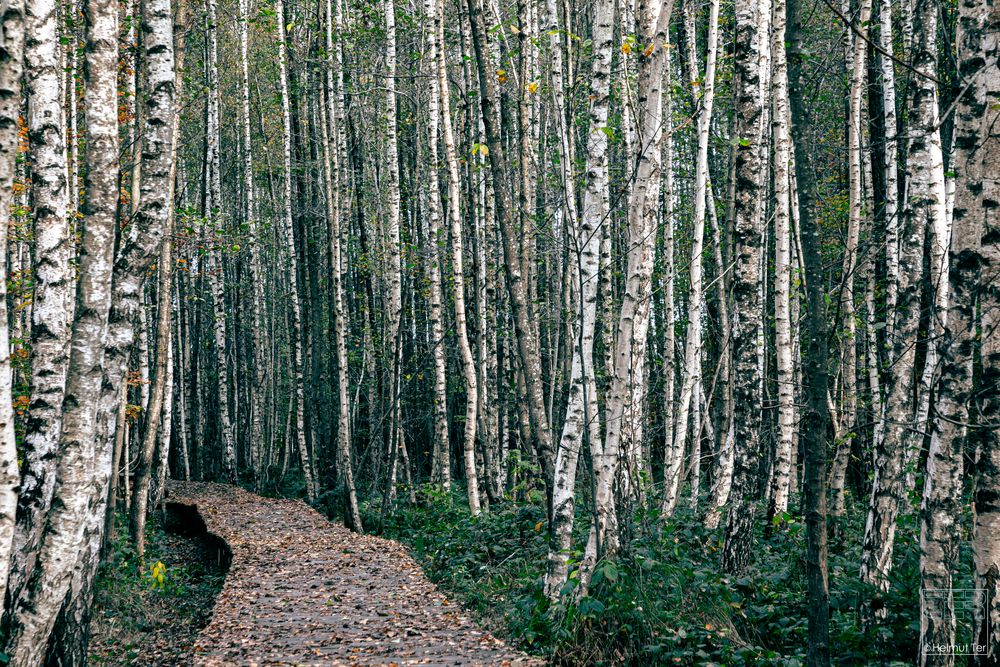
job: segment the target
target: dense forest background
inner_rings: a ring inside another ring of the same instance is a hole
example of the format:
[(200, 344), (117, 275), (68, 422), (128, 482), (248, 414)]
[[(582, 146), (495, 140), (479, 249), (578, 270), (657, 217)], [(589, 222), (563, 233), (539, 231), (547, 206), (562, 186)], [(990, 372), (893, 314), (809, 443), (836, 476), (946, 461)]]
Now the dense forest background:
[[(3, 659), (16, 666), (85, 664), (90, 610), (101, 564), (123, 556), (143, 569), (147, 515), (163, 500), (166, 478), (227, 481), (265, 494), (303, 497), (355, 531), (395, 536), (413, 548), (429, 574), (523, 647), (561, 664), (967, 664), (929, 647), (981, 646), (968, 665), (1000, 661), (1000, 219), (999, 9), (988, 0), (316, 0), (2, 0), (0, 22), (0, 348), (11, 351), (0, 363), (0, 551)], [(950, 592), (930, 614), (920, 592), (975, 588), (970, 617)], [(130, 546), (115, 538), (116, 519), (128, 523)]]

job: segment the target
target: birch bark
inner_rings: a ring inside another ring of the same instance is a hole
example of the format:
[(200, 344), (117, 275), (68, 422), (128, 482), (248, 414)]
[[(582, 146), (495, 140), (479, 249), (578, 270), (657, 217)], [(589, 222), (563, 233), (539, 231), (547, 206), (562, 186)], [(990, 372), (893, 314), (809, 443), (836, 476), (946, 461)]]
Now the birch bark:
[[(606, 461), (607, 455), (601, 439), (593, 352), (597, 311), (597, 292), (600, 279), (600, 245), (610, 208), (608, 162), (608, 122), (614, 12), (614, 0), (600, 0), (595, 6), (593, 39), (594, 43), (594, 59), (591, 74), (590, 124), (587, 136), (587, 161), (583, 216), (573, 224), (571, 243), (571, 275), (575, 300), (573, 316), (577, 319), (569, 330), (574, 331), (568, 404), (556, 459), (553, 499), (553, 523), (546, 578), (546, 590), (550, 599), (558, 599), (567, 577), (575, 510), (576, 474), (581, 447), (588, 441), (594, 461)], [(597, 513), (598, 521), (604, 524), (597, 527), (596, 535), (606, 535), (611, 525), (613, 507), (603, 506)], [(586, 561), (592, 561), (595, 554), (587, 554)]]
[(778, 433), (772, 482), (770, 517), (780, 517), (788, 508), (792, 455), (797, 446), (795, 431), (795, 372), (792, 345), (792, 329), (790, 308), (791, 288), (791, 188), (792, 149), (789, 133), (788, 84), (785, 48), (786, 9), (784, 0), (776, 0), (773, 7), (771, 46), (773, 59), (772, 92), (772, 120), (774, 151), (774, 192), (775, 276), (774, 280), (776, 355), (778, 390)]
[[(427, 214), (428, 236), (428, 258), (427, 269), (430, 288), (428, 303), (432, 356), (434, 364), (434, 434), (432, 464), (432, 480), (446, 489), (450, 487), (450, 444), (448, 430), (446, 362), (444, 344), (444, 328), (442, 318), (441, 248), (447, 244), (442, 242), (441, 226), (442, 206), (440, 191), (438, 143), (439, 139), (441, 87), (438, 76), (437, 0), (426, 0), (424, 4), (427, 25), (425, 30), (431, 73), (428, 100), (428, 121), (427, 126), (429, 197)], [(471, 470), (466, 460), (466, 470), (470, 508), (474, 515), (479, 512), (478, 485), (474, 457), (474, 440), (470, 443), (473, 457)], [(457, 241), (461, 243), (460, 232)]]
[(251, 466), (254, 471), (255, 483), (259, 485), (261, 476), (265, 467), (262, 461), (264, 395), (265, 385), (264, 366), (267, 355), (262, 334), (262, 323), (264, 304), (264, 283), (263, 266), (261, 261), (262, 249), (256, 210), (256, 196), (254, 178), (254, 159), (250, 117), (249, 52), (249, 0), (239, 0), (239, 30), (241, 82), (241, 114), (243, 178), (245, 205), (245, 220), (250, 238), (250, 268), (252, 287), (252, 312), (251, 331), (254, 366), (251, 379), (252, 384), (251, 429), (250, 438)]
[(862, 124), (866, 121), (862, 116), (862, 96), (866, 81), (868, 39), (867, 34), (871, 11), (871, 0), (861, 0), (859, 9), (858, 36), (848, 30), (848, 38), (853, 37), (850, 65), (850, 80), (848, 106), (848, 175), (849, 185), (848, 222), (843, 259), (840, 298), (840, 310), (842, 325), (840, 329), (841, 363), (840, 402), (842, 410), (836, 422), (839, 428), (835, 434), (836, 451), (833, 459), (829, 488), (831, 496), (830, 513), (836, 517), (845, 514), (845, 490), (846, 474), (856, 427), (857, 407), (857, 351), (858, 339), (854, 287), (858, 266), (858, 250), (864, 203), (862, 195)]
[(14, 426), (10, 332), (7, 303), (8, 291), (7, 287), (11, 267), (8, 261), (10, 214), (14, 201), (13, 189), (19, 145), (19, 121), (22, 98), (21, 92), (25, 50), (25, 8), (23, 0), (14, 0), (6, 5), (0, 17), (0, 600), (4, 600), (13, 556), (13, 542), (18, 501), (19, 471)]
[[(597, 541), (599, 554), (616, 551), (618, 543), (612, 486), (617, 460), (642, 446), (643, 436), (644, 405), (641, 399), (645, 380), (645, 362), (650, 305), (651, 277), (655, 247), (655, 227), (659, 203), (662, 126), (662, 71), (666, 56), (666, 37), (672, 12), (672, 1), (660, 3), (645, 1), (640, 6), (637, 19), (640, 27), (639, 41), (647, 45), (639, 58), (637, 132), (638, 148), (636, 173), (629, 200), (627, 267), (623, 300), (619, 311), (613, 368), (607, 400), (604, 450), (599, 457), (592, 457), (596, 481), (595, 509), (598, 519)], [(622, 492), (636, 494), (639, 486), (629, 471), (623, 471)]]
[(51, 510), (47, 513), (37, 562), (13, 610), (7, 646), (11, 666), (25, 667), (41, 665), (47, 653), (48, 640), (74, 576), (91, 505), (103, 496), (103, 485), (94, 493), (94, 478), (101, 479), (102, 470), (96, 467), (108, 457), (101, 454), (97, 443), (99, 416), (93, 397), (100, 395), (109, 310), (112, 302), (113, 255), (118, 197), (117, 170), (118, 147), (117, 102), (118, 11), (113, 0), (86, 0), (85, 90), (86, 138), (85, 158), (87, 163), (86, 192), (76, 309), (64, 400), (59, 415), (62, 421), (56, 471), (56, 484)]
[[(696, 389), (701, 380), (702, 316), (703, 301), (703, 268), (702, 259), (708, 200), (708, 155), (711, 118), (714, 105), (716, 72), (718, 52), (719, 3), (714, 0), (710, 5), (706, 48), (707, 52), (703, 85), (699, 86), (697, 96), (699, 104), (697, 127), (698, 136), (695, 173), (695, 184), (691, 260), (689, 270), (688, 321), (681, 389), (679, 397), (673, 448), (675, 452), (684, 452), (686, 445), (692, 401), (697, 400)], [(682, 462), (676, 461), (668, 470), (669, 477), (668, 490), (679, 486)], [(710, 505), (705, 521), (717, 526), (719, 509)], [(668, 515), (672, 509), (666, 506), (665, 510)], [(689, 67), (694, 67), (694, 61), (689, 61)], [(676, 501), (677, 491), (671, 491)], [(694, 41), (693, 33), (689, 38)]]
[(862, 580), (883, 590), (888, 588), (897, 518), (906, 503), (907, 468), (913, 461), (921, 440), (917, 418), (918, 406), (914, 398), (915, 348), (920, 326), (924, 239), (929, 228), (945, 229), (947, 224), (944, 169), (940, 134), (936, 79), (937, 65), (937, 5), (929, 0), (918, 0), (914, 15), (913, 66), (916, 74), (908, 114), (910, 124), (907, 157), (908, 196), (903, 210), (900, 244), (899, 289), (892, 343), (892, 358), (882, 441), (875, 443), (875, 475), (866, 522), (860, 569)]
[(292, 315), (291, 331), (294, 369), (294, 391), (296, 439), (309, 500), (315, 500), (318, 494), (311, 456), (306, 442), (303, 347), (303, 331), (298, 279), (298, 260), (293, 228), (292, 211), (292, 155), (291, 118), (289, 98), (286, 22), (283, 0), (276, 0), (275, 9), (277, 16), (279, 59), (279, 83), (282, 113), (283, 180), (282, 189), (283, 218), (281, 222), (281, 232), (289, 259), (288, 273), (290, 289), (289, 299)]
[(486, 28), (478, 0), (466, 0), (472, 26), (472, 40), (481, 89), (480, 100), (482, 122), (486, 133), (490, 164), (503, 249), (505, 270), (519, 358), (525, 382), (528, 413), (550, 500), (550, 515), (554, 463), (556, 454), (545, 405), (541, 374), (541, 363), (537, 340), (531, 324), (527, 289), (519, 245), (512, 218), (511, 194), (500, 131), (497, 121), (498, 99), (494, 78), (487, 70), (488, 57), (486, 39)]
[(224, 274), (224, 254), (225, 240), (219, 236), (223, 233), (224, 220), (222, 194), (220, 143), (221, 139), (218, 58), (217, 0), (206, 0), (207, 42), (208, 61), (207, 66), (208, 83), (206, 105), (206, 201), (204, 213), (215, 250), (206, 255), (207, 273), (214, 306), (212, 314), (217, 374), (217, 393), (221, 439), (223, 450), (223, 471), (229, 482), (236, 482), (237, 464), (229, 397), (229, 366), (227, 352), (227, 330), (226, 315), (228, 309), (225, 297)]
[[(351, 446), (350, 376), (347, 349), (347, 309), (344, 302), (344, 284), (347, 275), (342, 244), (341, 220), (349, 204), (349, 197), (346, 205), (341, 199), (341, 188), (347, 185), (346, 169), (347, 155), (344, 94), (343, 39), (344, 32), (342, 2), (337, 0), (335, 6), (327, 0), (326, 8), (328, 21), (326, 33), (328, 60), (327, 90), (330, 117), (334, 138), (332, 149), (332, 195), (329, 225), (330, 248), (334, 295), (335, 342), (338, 374), (338, 422), (337, 431), (338, 473), (345, 499), (345, 517), (349, 517), (350, 527), (357, 532), (363, 531), (354, 479)], [(336, 45), (333, 41), (334, 30), (337, 36)]]
[(451, 231), (452, 273), (456, 319), (456, 337), (458, 342), (466, 388), (466, 418), (463, 440), (464, 461), (467, 480), (470, 508), (473, 514), (478, 513), (478, 481), (475, 474), (475, 444), (479, 387), (475, 365), (469, 340), (465, 300), (464, 255), (460, 205), (460, 186), (457, 151), (450, 111), (450, 92), (447, 75), (444, 30), (445, 13), (443, 0), (435, 0), (435, 46), (437, 86), (440, 97), (441, 126), (448, 172), (448, 217)]
[(54, 0), (31, 0), (25, 3), (24, 33), (25, 37), (25, 91), (28, 99), (27, 126), (32, 168), (32, 188), (34, 231), (33, 263), (35, 270), (31, 312), (32, 323), (31, 346), (33, 357), (30, 376), (31, 400), (26, 428), (11, 573), (9, 581), (10, 599), (17, 600), (29, 573), (34, 569), (46, 516), (50, 506), (56, 481), (57, 448), (62, 426), (61, 412), (68, 365), (73, 291), (67, 211), (69, 204), (66, 170), (66, 150), (63, 131), (64, 119), (58, 36), (58, 10)]
[(749, 562), (755, 506), (754, 484), (760, 453), (761, 403), (761, 369), (759, 361), (758, 338), (763, 305), (759, 288), (764, 205), (767, 140), (764, 132), (765, 110), (763, 84), (767, 76), (763, 66), (769, 61), (770, 1), (758, 3), (747, 0), (736, 0), (736, 42), (734, 46), (736, 129), (739, 144), (736, 148), (736, 179), (733, 294), (738, 307), (734, 308), (731, 339), (733, 362), (733, 393), (735, 441), (733, 486), (730, 498), (723, 563), (726, 572), (741, 573)]
[[(998, 322), (998, 290), (993, 279), (1000, 262), (995, 205), (1000, 189), (994, 176), (1000, 168), (996, 101), (1000, 96), (1000, 71), (998, 67), (1000, 18), (987, 2), (977, 0), (960, 5), (957, 38), (959, 71), (969, 86), (956, 103), (953, 167), (956, 186), (950, 254), (950, 301), (939, 348), (941, 363), (921, 511), (921, 584), (923, 588), (950, 589), (958, 557), (958, 538), (962, 507), (963, 458), (968, 445), (969, 427), (976, 415), (997, 415), (1000, 350), (992, 333)], [(997, 540), (1000, 518), (996, 503), (1000, 466), (1000, 439), (994, 429), (985, 432), (975, 469), (977, 475), (974, 500), (975, 523), (972, 542), (977, 589), (985, 590), (984, 613), (977, 608), (975, 639), (995, 655), (1000, 646), (1000, 606), (995, 597), (1000, 590), (1000, 547)], [(926, 646), (955, 644), (955, 611), (949, 598), (943, 618), (922, 613), (920, 635), (921, 665), (953, 665), (954, 657), (937, 655)], [(980, 396), (974, 398), (974, 368), (977, 339), (981, 341), (982, 387)]]

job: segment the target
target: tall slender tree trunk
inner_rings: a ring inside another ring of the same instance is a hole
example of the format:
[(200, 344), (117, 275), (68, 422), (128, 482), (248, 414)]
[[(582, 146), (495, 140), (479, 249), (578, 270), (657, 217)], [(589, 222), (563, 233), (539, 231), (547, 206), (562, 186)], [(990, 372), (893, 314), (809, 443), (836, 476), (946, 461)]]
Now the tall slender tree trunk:
[(171, 210), (166, 217), (159, 264), (158, 304), (156, 332), (156, 373), (146, 420), (146, 428), (140, 452), (131, 508), (130, 531), (137, 557), (142, 563), (145, 547), (145, 529), (158, 433), (165, 420), (161, 416), (170, 411), (171, 406), (165, 402), (169, 362), (169, 348), (171, 332), (172, 279), (173, 274), (172, 213), (172, 197), (170, 198)]
[(466, 407), (463, 443), (465, 470), (467, 479), (470, 508), (474, 515), (479, 511), (478, 481), (475, 474), (475, 442), (480, 389), (473, 355), (469, 340), (465, 298), (464, 251), (460, 204), (460, 184), (458, 168), (458, 156), (450, 112), (450, 93), (447, 74), (444, 32), (445, 13), (443, 0), (432, 0), (435, 4), (435, 46), (437, 86), (440, 98), (441, 127), (443, 136), (448, 174), (448, 216), (451, 232), (452, 264), (452, 281), (454, 293), (456, 334), (466, 387)]
[(764, 83), (768, 75), (764, 68), (769, 59), (770, 2), (758, 3), (745, 0), (736, 2), (736, 42), (734, 47), (736, 126), (736, 136), (741, 139), (736, 149), (736, 179), (733, 292), (735, 305), (732, 334), (734, 429), (735, 438), (733, 487), (730, 499), (723, 564), (728, 573), (742, 573), (749, 563), (756, 501), (755, 485), (760, 454), (761, 404), (761, 368), (759, 363), (758, 336), (764, 306), (759, 288), (764, 205), (767, 138), (764, 130), (765, 124)]
[[(787, 63), (788, 67), (790, 127), (793, 140), (794, 182), (798, 203), (796, 219), (801, 233), (801, 257), (806, 285), (807, 307), (802, 332), (804, 394), (805, 400), (802, 411), (803, 487), (803, 507), (806, 525), (806, 569), (808, 632), (807, 665), (811, 667), (827, 667), (830, 663), (829, 628), (830, 602), (827, 570), (826, 483), (827, 429), (826, 396), (828, 388), (826, 311), (821, 284), (823, 270), (819, 230), (815, 207), (815, 184), (811, 161), (810, 110), (806, 104), (802, 85), (805, 56), (802, 47), (802, 10), (799, 0), (787, 0)], [(775, 2), (780, 7), (782, 0)]]
[(538, 341), (531, 324), (527, 289), (517, 234), (513, 226), (510, 184), (497, 120), (498, 100), (494, 75), (487, 70), (486, 26), (477, 0), (466, 0), (472, 26), (472, 40), (481, 90), (480, 99), (482, 121), (486, 136), (495, 197), (496, 212), (500, 227), (506, 277), (519, 358), (525, 382), (528, 413), (550, 500), (549, 504), (551, 517), (551, 500), (555, 458), (556, 454), (545, 404)]
[(836, 450), (831, 469), (830, 490), (830, 514), (836, 517), (845, 514), (845, 490), (846, 474), (856, 429), (857, 407), (857, 352), (858, 340), (854, 285), (858, 268), (858, 249), (864, 204), (862, 193), (862, 140), (864, 118), (862, 114), (862, 98), (866, 83), (868, 39), (867, 33), (871, 10), (871, 0), (861, 0), (858, 14), (859, 34), (854, 36), (848, 29), (848, 39), (853, 38), (853, 46), (847, 50), (851, 54), (848, 105), (848, 179), (849, 183), (848, 222), (843, 258), (840, 298), (840, 350), (841, 360), (840, 377), (841, 411), (835, 422), (838, 427), (835, 436)]
[[(996, 11), (985, 2), (975, 1), (960, 5), (957, 37), (959, 68), (969, 87), (956, 102), (952, 171), (957, 175), (949, 267), (950, 301), (939, 347), (941, 362), (921, 511), (921, 589), (951, 589), (958, 556), (964, 459), (973, 414), (995, 415), (999, 402), (1000, 356), (994, 333), (1000, 311), (995, 276), (1000, 259), (995, 208), (998, 192), (997, 179), (990, 177), (1000, 169), (996, 100), (1000, 94), (997, 33), (1000, 25)], [(1000, 547), (996, 538), (1000, 520), (996, 502), (1000, 467), (1000, 440), (995, 429), (986, 429), (976, 464), (975, 523), (972, 541), (976, 588), (984, 591), (983, 605), (977, 609), (974, 640), (992, 653), (994, 662), (1000, 649), (1000, 631), (996, 627), (1000, 609), (996, 596), (1000, 590)], [(921, 614), (921, 665), (954, 665), (954, 657), (927, 650), (930, 645), (955, 645), (955, 611), (950, 597), (945, 597), (945, 614)], [(982, 392), (974, 406), (974, 368), (977, 339), (981, 340)], [(980, 664), (992, 664), (988, 658), (980, 657)]]
[[(567, 578), (575, 510), (576, 475), (581, 448), (588, 440), (593, 461), (606, 462), (607, 455), (601, 439), (593, 351), (595, 339), (597, 308), (597, 293), (600, 277), (600, 245), (610, 208), (608, 161), (608, 136), (605, 131), (608, 122), (614, 12), (614, 0), (600, 0), (595, 7), (593, 40), (595, 57), (591, 73), (590, 125), (587, 135), (587, 162), (583, 212), (578, 222), (574, 215), (570, 253), (572, 291), (576, 301), (572, 310), (575, 320), (569, 329), (573, 334), (571, 372), (568, 404), (556, 459), (553, 501), (553, 522), (546, 577), (546, 592), (550, 599), (557, 599)], [(594, 535), (606, 535), (610, 526), (612, 507), (605, 506), (597, 514), (599, 524)], [(586, 558), (589, 563), (597, 555), (587, 553)]]
[(399, 425), (401, 362), (402, 275), (400, 240), (400, 185), (397, 119), (397, 93), (395, 5), (394, 0), (382, 0), (386, 34), (385, 59), (385, 147), (388, 196), (384, 234), (388, 253), (388, 307), (385, 345), (390, 361), (391, 374), (389, 388), (391, 423), (390, 440), (391, 446), (390, 475), (394, 487), (400, 447), (405, 445)]
[(878, 40), (880, 51), (877, 55), (881, 82), (884, 140), (882, 160), (884, 167), (885, 202), (883, 214), (885, 222), (885, 263), (886, 269), (885, 306), (886, 310), (885, 333), (887, 340), (893, 340), (894, 317), (898, 298), (900, 248), (899, 243), (900, 223), (899, 214), (898, 125), (896, 107), (895, 76), (893, 60), (887, 54), (893, 53), (893, 0), (879, 0), (879, 35)]
[(25, 43), (25, 8), (23, 0), (8, 3), (0, 19), (0, 32), (4, 37), (0, 59), (0, 600), (4, 599), (12, 563), (14, 534), (18, 501), (19, 471), (14, 425), (10, 327), (7, 303), (8, 293), (7, 286), (10, 275), (9, 230), (14, 196), (13, 187), (15, 178), (19, 138), (19, 122), (22, 98), (21, 92)]
[(66, 152), (63, 129), (64, 121), (58, 36), (58, 10), (54, 0), (28, 0), (25, 5), (25, 87), (28, 101), (27, 124), (31, 161), (34, 234), (33, 264), (35, 269), (31, 311), (32, 327), (31, 402), (26, 427), (14, 543), (14, 552), (9, 582), (10, 600), (17, 600), (29, 574), (34, 570), (46, 517), (51, 503), (56, 480), (57, 450), (62, 424), (61, 412), (68, 364), (73, 291), (67, 211), (69, 203), (66, 176)]
[(296, 438), (308, 500), (315, 500), (318, 494), (311, 455), (306, 440), (303, 346), (304, 334), (299, 296), (298, 273), (298, 260), (293, 228), (292, 207), (292, 150), (291, 119), (288, 82), (288, 56), (286, 26), (283, 0), (277, 0), (275, 8), (278, 23), (279, 79), (282, 112), (283, 182), (281, 193), (283, 219), (280, 226), (284, 244), (289, 255), (288, 277), (290, 289), (289, 298), (292, 316), (292, 325), (290, 333), (292, 340), (294, 372), (294, 405)]
[(785, 50), (786, 8), (784, 0), (776, 0), (774, 4), (771, 45), (773, 59), (772, 92), (772, 119), (774, 154), (774, 194), (775, 276), (774, 280), (776, 359), (778, 390), (778, 431), (772, 480), (769, 517), (781, 517), (788, 509), (793, 451), (797, 448), (795, 429), (795, 373), (792, 338), (791, 305), (791, 187), (792, 149), (789, 128), (788, 74)]
[[(648, 45), (639, 58), (636, 173), (629, 199), (628, 252), (624, 297), (619, 314), (612, 375), (608, 394), (603, 457), (593, 459), (596, 482), (595, 509), (597, 516), (597, 541), (599, 554), (614, 552), (618, 546), (617, 528), (615, 524), (612, 485), (618, 458), (641, 446), (643, 439), (644, 404), (641, 399), (646, 387), (645, 359), (650, 307), (651, 279), (655, 247), (655, 226), (659, 207), (662, 125), (662, 71), (666, 56), (666, 37), (672, 12), (672, 2), (659, 3), (644, 1), (639, 10), (640, 41)], [(628, 481), (634, 471), (624, 471), (623, 492), (636, 492), (635, 479)]]
[(264, 278), (261, 258), (263, 251), (256, 211), (256, 196), (254, 178), (254, 159), (250, 117), (249, 53), (249, 0), (239, 0), (239, 29), (241, 80), (241, 114), (243, 177), (245, 212), (245, 219), (250, 237), (250, 277), (252, 285), (252, 298), (251, 305), (252, 319), (250, 324), (254, 364), (251, 379), (251, 420), (250, 437), (251, 467), (254, 472), (255, 484), (259, 486), (266, 467), (262, 462), (264, 393), (266, 351), (262, 334), (262, 322), (264, 315)]
[[(341, 0), (336, 0), (336, 9), (331, 1), (327, 0), (326, 6), (327, 18), (326, 41), (328, 61), (327, 66), (327, 105), (334, 138), (332, 143), (323, 142), (329, 147), (332, 183), (328, 183), (330, 261), (334, 295), (333, 311), (338, 380), (337, 469), (345, 504), (345, 518), (349, 527), (357, 532), (363, 531), (354, 479), (351, 446), (350, 376), (347, 349), (348, 321), (344, 298), (344, 283), (347, 276), (342, 245), (341, 219), (348, 208), (341, 200), (341, 190), (346, 184), (346, 164), (347, 160), (343, 92), (343, 21)], [(337, 34), (337, 43), (333, 41), (333, 34)]]
[[(718, 47), (719, 3), (714, 1), (710, 5), (707, 38), (707, 51), (704, 84), (698, 97), (700, 105), (697, 126), (698, 135), (695, 174), (695, 185), (691, 260), (689, 270), (688, 321), (681, 389), (679, 397), (673, 448), (675, 452), (683, 452), (686, 446), (692, 401), (697, 400), (697, 388), (701, 381), (702, 316), (703, 300), (703, 267), (702, 260), (706, 215), (706, 207), (715, 203), (708, 201), (708, 152), (712, 110), (714, 106), (715, 81)], [(680, 484), (682, 461), (678, 460), (668, 470), (670, 480), (668, 488), (672, 490)], [(720, 504), (711, 501), (705, 521), (714, 527), (718, 522)], [(668, 515), (672, 509), (669, 505), (663, 508)], [(672, 495), (676, 503), (677, 491), (672, 491)]]
[(235, 482), (237, 477), (237, 461), (229, 398), (229, 366), (227, 352), (227, 333), (226, 314), (229, 309), (225, 299), (224, 268), (225, 239), (222, 191), (220, 143), (221, 139), (220, 114), (220, 88), (218, 68), (218, 49), (217, 0), (206, 0), (207, 42), (208, 61), (207, 66), (208, 80), (206, 106), (206, 201), (204, 213), (208, 224), (211, 244), (217, 247), (206, 255), (206, 267), (214, 305), (212, 313), (217, 375), (217, 391), (220, 435), (223, 452), (223, 471), (229, 482)]
[[(674, 435), (676, 374), (675, 298), (674, 219), (674, 155), (673, 98), (672, 94), (663, 95), (663, 115), (666, 132), (663, 138), (662, 203), (664, 239), (663, 244), (663, 321), (664, 425), (663, 493), (660, 506), (662, 514), (668, 515), (676, 504), (680, 488), (680, 481), (684, 450), (683, 446), (678, 450)], [(700, 482), (700, 448), (696, 442), (692, 449), (691, 469), (692, 473), (691, 503), (693, 508), (697, 507)], [(665, 90), (673, 90), (673, 67), (671, 53), (668, 48), (663, 85)]]
[(924, 241), (928, 228), (946, 230), (945, 183), (940, 134), (936, 77), (937, 67), (937, 5), (929, 0), (918, 0), (914, 15), (915, 35), (913, 58), (915, 73), (908, 114), (910, 127), (907, 155), (908, 195), (902, 217), (898, 297), (892, 343), (892, 359), (881, 442), (876, 442), (875, 475), (867, 517), (861, 560), (861, 579), (882, 590), (888, 590), (897, 517), (905, 510), (908, 465), (914, 462), (922, 440), (921, 426), (917, 421), (918, 406), (914, 398), (916, 366), (916, 344), (920, 329)]
[[(13, 611), (7, 645), (11, 665), (22, 667), (41, 665), (47, 653), (49, 639), (81, 558), (81, 544), (93, 504), (105, 493), (103, 485), (94, 490), (94, 478), (101, 479), (100, 465), (108, 458), (99, 454), (98, 437), (99, 414), (93, 397), (100, 395), (109, 312), (112, 300), (113, 255), (118, 194), (116, 163), (118, 155), (117, 101), (118, 11), (113, 0), (86, 0), (85, 94), (87, 177), (76, 311), (67, 377), (56, 472), (58, 483), (50, 511), (46, 517), (38, 560)], [(96, 514), (103, 521), (103, 510)]]
[[(430, 61), (431, 77), (428, 98), (428, 121), (427, 125), (429, 192), (427, 212), (428, 236), (428, 281), (430, 285), (429, 304), (430, 343), (434, 365), (434, 433), (432, 463), (432, 480), (446, 489), (450, 487), (450, 445), (448, 433), (446, 363), (442, 317), (441, 248), (446, 244), (442, 242), (441, 227), (442, 205), (440, 193), (438, 140), (440, 121), (440, 86), (437, 75), (438, 46), (437, 31), (437, 0), (429, 0), (424, 3), (427, 24), (425, 31), (428, 46), (427, 55)], [(475, 493), (476, 503), (474, 511), (478, 512), (478, 490), (469, 482), (470, 507)], [(475, 469), (473, 465), (471, 480), (475, 478)]]

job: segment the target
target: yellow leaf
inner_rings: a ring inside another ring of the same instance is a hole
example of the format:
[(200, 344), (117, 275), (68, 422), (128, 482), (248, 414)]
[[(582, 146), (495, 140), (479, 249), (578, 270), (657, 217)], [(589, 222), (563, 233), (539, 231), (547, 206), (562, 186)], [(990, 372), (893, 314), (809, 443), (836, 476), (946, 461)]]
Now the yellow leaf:
[(484, 144), (480, 144), (479, 147), (479, 151), (481, 155), (485, 157), (489, 155), (489, 147)]
[(536, 532), (540, 531), (542, 527), (544, 522), (542, 520), (535, 525), (535, 530)]
[(537, 92), (539, 85), (537, 82), (532, 82), (528, 84), (527, 89), (528, 92), (533, 94)]
[(510, 32), (515, 35), (517, 35), (521, 32), (517, 26), (513, 24), (512, 23), (509, 27)]
[(655, 48), (653, 44), (650, 44), (644, 51), (643, 53), (644, 57), (648, 57), (653, 53), (654, 49)]
[(631, 45), (627, 42), (626, 42), (622, 44), (621, 48), (621, 52), (626, 55), (630, 54), (631, 50)]

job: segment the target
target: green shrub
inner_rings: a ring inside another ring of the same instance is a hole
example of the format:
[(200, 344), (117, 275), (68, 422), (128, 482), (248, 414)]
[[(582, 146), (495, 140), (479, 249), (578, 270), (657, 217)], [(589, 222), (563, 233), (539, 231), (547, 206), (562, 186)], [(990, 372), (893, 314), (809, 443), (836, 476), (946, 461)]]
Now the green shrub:
[[(721, 573), (722, 529), (706, 532), (698, 517), (685, 507), (668, 521), (647, 510), (630, 518), (623, 533), (631, 537), (613, 560), (605, 559), (595, 566), (586, 596), (578, 596), (577, 566), (583, 553), (571, 553), (571, 576), (559, 603), (551, 604), (543, 592), (547, 545), (544, 505), (537, 499), (531, 504), (501, 503), (476, 518), (469, 514), (462, 488), (447, 494), (430, 487), (421, 487), (416, 506), (402, 504), (384, 520), (384, 533), (409, 545), (431, 579), (462, 602), (496, 632), (526, 650), (550, 658), (554, 665), (804, 665), (807, 630), (804, 525), (793, 516), (755, 536), (754, 560), (746, 575), (734, 578)], [(862, 622), (858, 604), (874, 594), (858, 581), (863, 515), (849, 515), (841, 528), (842, 539), (832, 545), (829, 559), (831, 594), (831, 643), (835, 665), (891, 664), (894, 660), (913, 663), (919, 630), (919, 555), (915, 539), (917, 528), (912, 518), (902, 520), (897, 537), (896, 563), (890, 590), (877, 598), (887, 617), (868, 631)], [(379, 502), (363, 506), (365, 525), (378, 526)], [(580, 515), (574, 543), (584, 545), (590, 516)]]

